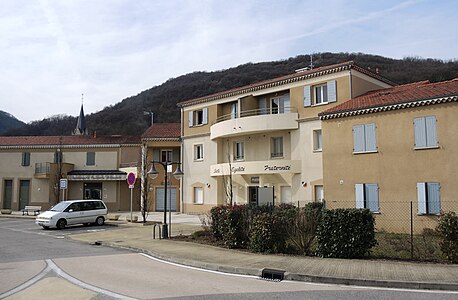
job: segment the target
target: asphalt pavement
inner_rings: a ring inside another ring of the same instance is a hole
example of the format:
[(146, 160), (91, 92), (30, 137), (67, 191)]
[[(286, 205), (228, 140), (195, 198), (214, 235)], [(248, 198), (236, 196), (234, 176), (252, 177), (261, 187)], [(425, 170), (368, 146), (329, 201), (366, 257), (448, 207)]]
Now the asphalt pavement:
[[(286, 280), (350, 285), (413, 289), (445, 290), (458, 291), (458, 264), (445, 264), (406, 262), (383, 260), (334, 259), (302, 256), (257, 254), (244, 251), (226, 249), (200, 244), (169, 239), (159, 239), (156, 225), (156, 239), (153, 239), (153, 225), (144, 226), (140, 223), (130, 223), (125, 221), (129, 213), (120, 213), (119, 221), (107, 221), (109, 225), (119, 226), (116, 230), (98, 231), (65, 236), (84, 243), (105, 245), (112, 247), (128, 249), (148, 254), (160, 259), (195, 267), (230, 273), (259, 276), (265, 268), (282, 271)], [(189, 234), (202, 228), (198, 216), (177, 213), (172, 213), (172, 236)], [(160, 222), (163, 215), (159, 213), (150, 213), (147, 221)], [(16, 214), (9, 217), (23, 217)]]

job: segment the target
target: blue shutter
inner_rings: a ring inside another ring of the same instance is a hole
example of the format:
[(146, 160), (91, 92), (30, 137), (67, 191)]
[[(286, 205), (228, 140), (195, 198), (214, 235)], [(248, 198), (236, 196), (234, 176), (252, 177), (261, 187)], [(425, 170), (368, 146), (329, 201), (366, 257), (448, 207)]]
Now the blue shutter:
[(430, 147), (437, 146), (437, 134), (436, 121), (436, 117), (434, 116), (427, 116), (429, 117), (425, 117), (426, 133), (426, 146)]
[(193, 127), (193, 111), (189, 111), (188, 114), (188, 127)]
[(379, 207), (378, 188), (378, 184), (365, 184), (365, 189), (366, 203), (367, 203), (366, 207), (372, 212), (377, 212), (379, 211)]
[(421, 117), (423, 118), (415, 118), (414, 121), (415, 144), (415, 147), (419, 148), (420, 147), (426, 147), (427, 143), (426, 138), (426, 131), (425, 118)]
[(376, 127), (374, 123), (370, 123), (372, 124), (365, 124), (365, 151), (375, 151), (377, 150), (376, 143)]
[(434, 183), (426, 183), (428, 200), (428, 213), (431, 214), (439, 214), (440, 212), (440, 184), (436, 182), (437, 183), (432, 182)]
[(422, 182), (418, 182), (420, 183), (417, 183), (417, 190), (418, 208), (418, 214), (426, 214), (427, 210), (426, 209), (426, 188), (425, 190), (426, 183)]
[(304, 94), (304, 107), (308, 107), (311, 106), (311, 88), (310, 86), (306, 86), (303, 88)]
[(337, 101), (336, 86), (336, 81), (334, 80), (327, 82), (327, 87), (328, 101), (326, 102), (332, 103), (330, 102), (335, 102)]
[(265, 98), (262, 98), (258, 99), (259, 114), (260, 113), (262, 115), (267, 114), (267, 99)]
[(201, 123), (205, 124), (208, 124), (208, 108), (204, 108), (203, 111), (203, 122)]
[(354, 144), (354, 152), (361, 152), (365, 151), (365, 144), (364, 129), (364, 125), (355, 125), (354, 127), (353, 125)]
[(364, 184), (355, 184), (355, 188), (356, 204), (356, 208), (364, 208)]

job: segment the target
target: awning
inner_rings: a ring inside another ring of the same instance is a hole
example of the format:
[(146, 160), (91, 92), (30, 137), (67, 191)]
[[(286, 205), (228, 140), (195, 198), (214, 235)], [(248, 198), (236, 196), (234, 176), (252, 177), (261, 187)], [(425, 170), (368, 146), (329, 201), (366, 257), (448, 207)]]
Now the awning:
[(122, 171), (116, 170), (72, 170), (67, 175), (67, 179), (70, 181), (113, 181), (126, 180), (127, 173)]

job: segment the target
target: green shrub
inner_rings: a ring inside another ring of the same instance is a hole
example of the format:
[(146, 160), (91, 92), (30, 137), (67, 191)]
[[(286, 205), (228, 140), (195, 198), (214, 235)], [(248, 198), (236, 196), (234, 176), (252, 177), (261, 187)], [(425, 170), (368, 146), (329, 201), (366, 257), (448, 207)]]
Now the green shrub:
[(437, 229), (441, 236), (441, 240), (440, 244), (441, 250), (447, 258), (449, 260), (455, 263), (458, 263), (458, 216), (454, 212), (450, 212), (444, 214), (440, 216), (438, 227)]
[(317, 236), (318, 244), (317, 255), (324, 257), (349, 258), (358, 258), (370, 253), (371, 248), (377, 244), (375, 237), (375, 221), (371, 212), (367, 209), (337, 209), (333, 210), (324, 210), (322, 216), (321, 221), (317, 229)]
[(314, 253), (311, 248), (315, 240), (317, 228), (320, 223), (323, 209), (323, 203), (314, 202), (313, 203), (309, 203), (303, 208), (297, 210), (294, 216), (290, 225), (286, 229), (288, 234), (289, 240), (296, 250), (298, 254), (310, 255)]
[(275, 243), (277, 243), (276, 239), (278, 235), (276, 228), (278, 225), (278, 218), (274, 215), (264, 213), (254, 216), (250, 227), (249, 238), (249, 250), (256, 252), (275, 252), (274, 247)]
[(229, 248), (246, 248), (248, 243), (248, 207), (245, 205), (235, 205), (229, 206), (220, 206), (212, 208), (210, 213), (211, 215), (211, 230), (214, 237), (218, 240), (222, 240), (225, 246)]

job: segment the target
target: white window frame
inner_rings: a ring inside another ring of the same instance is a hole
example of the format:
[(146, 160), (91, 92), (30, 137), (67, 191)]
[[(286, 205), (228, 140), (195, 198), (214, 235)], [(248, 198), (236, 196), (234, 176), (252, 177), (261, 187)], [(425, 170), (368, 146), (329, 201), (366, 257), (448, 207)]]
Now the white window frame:
[(414, 118), (414, 145), (415, 143), (414, 149), (418, 150), (421, 149), (432, 149), (439, 148), (438, 140), (437, 135), (437, 124), (436, 126), (437, 121), (436, 116), (426, 116), (422, 117)]
[[(284, 148), (283, 137), (272, 137), (271, 140), (271, 158), (283, 158), (284, 156)], [(277, 148), (282, 148), (280, 149), (275, 149)]]
[(317, 105), (328, 104), (328, 85), (326, 84), (319, 84), (321, 85), (317, 85), (313, 86), (314, 101), (314, 105)]
[(245, 159), (244, 152), (244, 142), (240, 142), (236, 141), (233, 145), (234, 149), (233, 149), (234, 151), (233, 156), (235, 161), (242, 161)]
[(322, 130), (320, 129), (316, 129), (314, 130), (313, 131), (313, 151), (316, 152), (322, 152)]
[(204, 191), (203, 187), (194, 187), (193, 190), (193, 202), (194, 204), (198, 204), (200, 205), (204, 204)]
[(194, 161), (203, 161), (204, 157), (204, 148), (203, 144), (194, 144)]
[(365, 208), (369, 209), (373, 213), (379, 213), (379, 188), (378, 184), (374, 183), (365, 183), (361, 184), (355, 184), (356, 208)]
[(439, 182), (417, 182), (417, 187), (418, 215), (436, 215), (440, 214), (441, 210), (440, 191), (441, 187)]
[(208, 108), (205, 108), (201, 109), (192, 111), (188, 111), (188, 127), (201, 126), (208, 124)]

